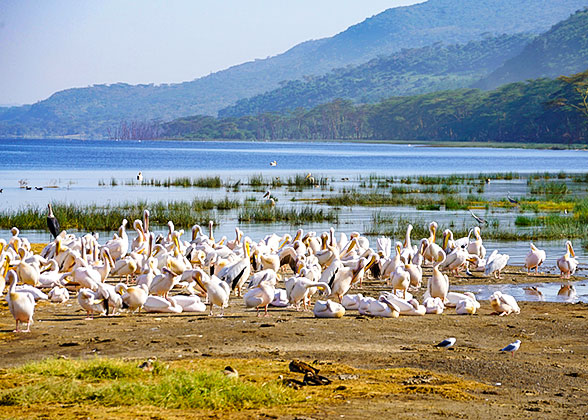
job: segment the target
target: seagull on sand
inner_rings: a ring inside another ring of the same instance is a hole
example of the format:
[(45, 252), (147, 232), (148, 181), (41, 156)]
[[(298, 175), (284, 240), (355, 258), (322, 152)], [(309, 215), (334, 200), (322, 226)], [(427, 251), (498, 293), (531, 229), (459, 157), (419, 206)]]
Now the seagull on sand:
[(521, 342), (520, 340), (516, 340), (516, 341), (508, 345), (500, 350), (502, 352), (511, 352), (511, 353), (514, 358), (514, 352), (516, 352), (520, 347)]
[(455, 343), (456, 342), (456, 338), (452, 337), (450, 338), (448, 338), (435, 345), (435, 347), (442, 348), (448, 348), (452, 347)]

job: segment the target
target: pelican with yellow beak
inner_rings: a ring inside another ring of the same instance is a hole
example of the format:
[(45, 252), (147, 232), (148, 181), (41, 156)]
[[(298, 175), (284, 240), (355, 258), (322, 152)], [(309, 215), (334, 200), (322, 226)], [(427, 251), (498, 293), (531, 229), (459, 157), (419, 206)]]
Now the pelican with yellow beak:
[(544, 262), (546, 258), (546, 252), (537, 248), (532, 242), (530, 245), (531, 249), (527, 255), (525, 261), (525, 267), (528, 271), (529, 274), (533, 268), (536, 270), (534, 274), (538, 274), (538, 269)]
[(578, 264), (572, 245), (571, 241), (566, 241), (566, 253), (561, 257), (557, 261), (557, 265), (561, 272), (560, 277), (569, 279), (573, 275), (574, 275), (577, 268)]
[[(13, 332), (30, 332), (30, 325), (33, 321), (35, 302), (33, 295), (29, 293), (16, 291), (16, 283), (18, 278), (16, 272), (11, 270), (7, 273), (6, 277), (10, 283), (9, 289), (6, 298), (10, 311), (16, 322), (16, 328)], [(19, 330), (19, 322), (22, 323), (26, 322), (27, 324), (26, 330)]]
[(234, 291), (237, 296), (241, 296), (242, 292), (241, 290), (244, 283), (248, 280), (251, 273), (251, 259), (250, 242), (249, 238), (245, 238), (243, 245), (243, 254), (242, 258), (231, 264), (226, 266), (218, 272), (218, 277), (229, 285), (232, 291)]

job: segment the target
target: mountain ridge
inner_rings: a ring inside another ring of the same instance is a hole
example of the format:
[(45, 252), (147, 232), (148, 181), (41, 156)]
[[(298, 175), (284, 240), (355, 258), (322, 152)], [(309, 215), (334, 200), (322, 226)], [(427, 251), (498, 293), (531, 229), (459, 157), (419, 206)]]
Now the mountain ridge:
[(485, 33), (542, 32), (586, 4), (584, 0), (492, 0), (481, 1), (461, 0), (429, 0), (424, 3), (389, 9), (348, 28), (335, 36), (301, 43), (274, 57), (244, 63), (193, 81), (170, 85), (97, 85), (87, 88), (75, 88), (57, 92), (44, 101), (0, 113), (0, 135), (15, 135), (58, 136), (62, 135), (105, 136), (108, 129), (126, 120), (170, 120), (180, 116), (196, 114), (214, 115), (219, 110), (237, 101), (278, 87), (280, 81), (297, 79), (307, 75), (320, 75), (334, 68), (369, 60), (377, 55), (391, 53), (405, 47), (410, 48), (432, 44), (438, 41), (451, 42), (465, 42), (483, 37)]

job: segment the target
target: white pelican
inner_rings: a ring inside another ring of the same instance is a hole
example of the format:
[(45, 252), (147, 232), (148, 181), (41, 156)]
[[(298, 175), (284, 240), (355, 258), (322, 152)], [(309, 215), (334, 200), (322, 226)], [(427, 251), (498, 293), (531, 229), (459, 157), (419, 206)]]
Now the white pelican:
[(514, 297), (508, 294), (504, 294), (500, 291), (496, 291), (490, 298), (490, 302), (495, 312), (501, 316), (508, 315), (512, 313), (520, 314), (520, 309)]
[(360, 303), (364, 296), (361, 294), (347, 294), (343, 296), (341, 303), (345, 308), (347, 310), (357, 310), (359, 307)]
[[(7, 255), (4, 256), (5, 260), (2, 264), (2, 269), (0, 269), (0, 297), (3, 296), (4, 291), (6, 284), (6, 277), (8, 272), (8, 268), (10, 264), (10, 257)], [(0, 247), (0, 255), (2, 254), (2, 250)]]
[(412, 257), (409, 257), (404, 267), (405, 271), (409, 274), (410, 280), (410, 286), (417, 289), (421, 288), (422, 278), (422, 268), (420, 264), (413, 263)]
[(302, 303), (304, 310), (307, 310), (310, 299), (310, 293), (309, 289), (313, 288), (322, 289), (327, 297), (331, 294), (331, 290), (328, 284), (324, 282), (315, 282), (303, 276), (299, 277), (293, 277), (285, 281), (285, 285), (288, 298), (290, 304), (295, 306), (297, 310), (300, 310), (300, 304)]
[(399, 297), (394, 294), (387, 292), (383, 292), (380, 297), (380, 299), (383, 297), (399, 309), (400, 315), (421, 316), (426, 315), (426, 310), (425, 306), (419, 304), (416, 299), (405, 300)]
[(397, 305), (391, 302), (382, 295), (378, 300), (370, 300), (365, 309), (365, 314), (376, 317), (398, 318), (400, 314), (400, 310)]
[(336, 302), (329, 300), (324, 301), (322, 300), (317, 300), (313, 309), (313, 313), (315, 317), (320, 318), (341, 318), (345, 313), (345, 308), (340, 304)]
[(480, 309), (480, 304), (477, 300), (475, 296), (472, 292), (466, 292), (462, 293), (456, 292), (447, 292), (445, 304), (448, 307), (456, 307), (460, 301), (468, 299), (475, 303), (476, 309)]
[[(8, 303), (9, 309), (16, 322), (16, 328), (14, 332), (30, 332), (30, 325), (33, 321), (35, 302), (33, 297), (30, 293), (16, 292), (16, 283), (18, 278), (16, 272), (10, 269), (6, 276), (9, 283), (9, 287), (6, 299)], [(26, 330), (19, 330), (19, 322), (26, 322), (27, 324)]]
[(441, 247), (435, 243), (436, 235), (436, 231), (438, 226), (436, 222), (430, 222), (429, 227), (430, 236), (426, 239), (428, 240), (428, 245), (425, 249), (423, 255), (426, 260), (434, 263), (438, 261), (442, 258), (442, 253), (445, 254)]
[(471, 299), (463, 299), (458, 302), (456, 306), (456, 314), (461, 315), (472, 315), (476, 313), (480, 306), (478, 302)]
[(442, 300), (438, 298), (429, 297), (423, 301), (423, 306), (425, 306), (426, 312), (426, 314), (440, 314), (444, 312), (445, 306)]
[(276, 201), (275, 197), (272, 196), (270, 190), (267, 190), (263, 197), (264, 201), (264, 205), (265, 204), (271, 207), (274, 207), (276, 203)]
[(393, 293), (396, 294), (399, 289), (403, 292), (403, 298), (406, 299), (406, 292), (410, 284), (410, 273), (405, 270), (404, 266), (400, 265), (396, 269), (390, 276), (390, 281), (393, 289)]
[(105, 247), (108, 248), (112, 257), (115, 261), (117, 260), (127, 253), (129, 248), (129, 240), (126, 231), (126, 227), (128, 223), (127, 219), (123, 219), (122, 223), (118, 230), (118, 234), (115, 234), (112, 239), (106, 242)]
[(35, 301), (40, 300), (48, 300), (48, 295), (43, 292), (39, 289), (33, 286), (29, 285), (17, 285), (16, 288), (16, 292), (21, 293), (28, 293), (32, 295)]
[(441, 299), (445, 302), (449, 287), (449, 281), (448, 277), (439, 270), (439, 266), (444, 262), (445, 257), (443, 252), (443, 259), (437, 262), (433, 267), (433, 272), (431, 277), (429, 278), (427, 288), (428, 292), (431, 297), (437, 297)]
[(529, 252), (526, 257), (524, 266), (528, 269), (528, 274), (534, 267), (537, 275), (539, 267), (543, 264), (546, 259), (546, 252), (537, 248), (533, 243), (530, 243), (531, 250)]
[(242, 258), (220, 270), (218, 274), (219, 278), (227, 283), (237, 296), (241, 296), (242, 285), (248, 280), (251, 273), (250, 255), (250, 244), (248, 239), (245, 239), (243, 245), (243, 254)]
[(16, 266), (16, 270), (18, 277), (23, 284), (27, 284), (36, 287), (40, 285), (39, 279), (40, 277), (40, 270), (38, 266), (33, 263), (29, 263), (24, 259), (24, 255), (26, 251), (22, 248), (19, 249), (19, 254), (21, 258), (20, 262)]
[(123, 303), (123, 308), (128, 308), (132, 312), (138, 311), (140, 313), (142, 308), (146, 301), (149, 293), (148, 286), (145, 284), (129, 287), (122, 283), (116, 284), (116, 291), (121, 295)]
[(337, 299), (340, 303), (343, 296), (348, 292), (351, 287), (363, 274), (365, 269), (371, 266), (373, 260), (368, 263), (365, 258), (361, 258), (358, 262), (356, 267), (354, 268), (343, 267), (338, 270), (330, 286), (331, 288), (331, 292), (330, 297), (338, 298)]
[(44, 268), (41, 272), (39, 278), (40, 288), (52, 288), (55, 286), (62, 286), (61, 279), (57, 262), (55, 259), (50, 259), (47, 264), (48, 268)]
[(561, 257), (557, 261), (557, 265), (561, 273), (560, 277), (569, 279), (573, 275), (574, 275), (577, 268), (578, 262), (575, 256), (571, 241), (566, 241), (566, 253)]
[[(110, 276), (116, 276), (125, 277), (128, 285), (130, 275), (131, 279), (136, 270), (137, 271), (139, 265), (137, 261), (130, 254), (118, 260), (114, 263), (114, 267), (110, 271)], [(106, 264), (109, 264), (107, 258), (105, 258)], [(107, 251), (107, 249), (104, 250)]]
[(181, 313), (183, 310), (181, 306), (174, 300), (176, 299), (170, 296), (167, 300), (165, 297), (149, 295), (143, 307), (146, 312), (155, 313)]
[(477, 255), (481, 258), (485, 258), (486, 254), (486, 250), (483, 243), (480, 232), (480, 228), (477, 226), (473, 228), (473, 232), (475, 239), (468, 244), (468, 252), (471, 254)]
[(411, 243), (411, 233), (413, 229), (412, 224), (409, 224), (406, 231), (404, 243), (402, 245), (401, 260), (405, 263), (409, 261), (409, 258), (412, 259), (416, 251), (416, 247), (413, 247)]
[(268, 316), (267, 309), (269, 305), (273, 300), (275, 296), (275, 289), (271, 281), (263, 280), (256, 286), (248, 290), (243, 296), (244, 302), (247, 308), (255, 307), (257, 310), (257, 316), (259, 316), (259, 311), (260, 307), (265, 307), (265, 311), (264, 315)]
[(224, 308), (228, 307), (230, 292), (230, 288), (228, 284), (214, 275), (208, 276), (205, 272), (200, 269), (196, 268), (196, 273), (194, 277), (195, 280), (201, 288), (205, 290), (207, 294), (210, 307), (209, 315), (213, 316), (213, 305), (219, 306), (221, 309), (221, 317), (224, 313)]
[(484, 274), (488, 276), (488, 275), (493, 274), (496, 279), (501, 279), (501, 271), (507, 264), (509, 259), (509, 255), (505, 254), (499, 254), (498, 250), (494, 250), (486, 262)]
[(161, 296), (167, 299), (169, 298), (168, 294), (177, 282), (177, 278), (174, 272), (166, 267), (162, 267), (161, 274), (155, 277), (152, 282), (149, 291), (150, 294)]
[(206, 304), (201, 301), (200, 297), (195, 295), (191, 296), (181, 295), (176, 295), (172, 298), (178, 305), (182, 307), (182, 312), (206, 312)]
[(93, 314), (105, 315), (107, 311), (107, 304), (104, 298), (94, 291), (90, 289), (86, 288), (81, 288), (78, 293), (77, 300), (80, 306), (85, 310), (87, 315), (86, 319), (89, 320), (93, 319)]
[(286, 290), (284, 289), (275, 289), (275, 291), (274, 298), (270, 304), (271, 306), (276, 307), (286, 307), (290, 304), (289, 303)]
[(70, 299), (69, 291), (64, 287), (60, 286), (54, 286), (50, 291), (48, 295), (49, 300), (54, 303), (63, 303)]

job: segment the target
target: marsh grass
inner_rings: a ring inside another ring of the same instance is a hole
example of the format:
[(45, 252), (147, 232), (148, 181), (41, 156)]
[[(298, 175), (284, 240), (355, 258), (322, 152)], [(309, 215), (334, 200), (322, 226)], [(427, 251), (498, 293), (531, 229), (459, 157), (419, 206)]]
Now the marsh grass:
[(298, 189), (307, 188), (313, 188), (317, 186), (322, 187), (328, 186), (330, 180), (326, 177), (314, 178), (315, 177), (309, 178), (305, 175), (298, 174), (292, 177), (285, 178), (275, 177), (266, 178), (259, 174), (248, 177), (246, 184), (253, 188), (272, 187), (270, 188), (290, 187), (294, 187)]
[(133, 406), (142, 406), (147, 405), (172, 409), (196, 409), (231, 410), (264, 407), (287, 404), (303, 400), (302, 396), (295, 391), (275, 382), (268, 382), (260, 384), (225, 377), (220, 371), (191, 370), (180, 368), (170, 368), (156, 361), (152, 372), (146, 372), (137, 367), (136, 362), (127, 362), (114, 359), (96, 359), (81, 361), (52, 359), (28, 364), (11, 372), (21, 377), (18, 382), (0, 391), (0, 406), (27, 406), (33, 404), (89, 404), (110, 407)]
[(338, 213), (333, 210), (329, 210), (317, 209), (311, 206), (307, 206), (300, 208), (285, 208), (273, 207), (263, 204), (259, 205), (247, 206), (240, 211), (238, 216), (239, 222), (254, 222), (261, 223), (286, 222), (294, 225), (311, 222), (327, 222), (338, 223)]
[[(71, 230), (99, 230), (103, 231), (116, 230), (125, 217), (131, 224), (134, 219), (142, 219), (143, 209), (149, 209), (151, 223), (155, 226), (163, 226), (171, 219), (178, 227), (189, 228), (195, 223), (204, 224), (211, 220), (218, 224), (214, 211), (218, 210), (223, 211), (237, 208), (241, 206), (242, 202), (226, 197), (218, 202), (211, 199), (195, 199), (191, 201), (179, 201), (147, 203), (143, 201), (102, 206), (90, 204), (84, 205), (57, 203), (53, 203), (53, 210), (60, 223), (62, 229)], [(17, 225), (20, 229), (46, 230), (46, 211), (44, 207), (34, 206), (29, 206), (14, 211), (8, 210), (0, 211), (0, 228), (10, 228)]]

